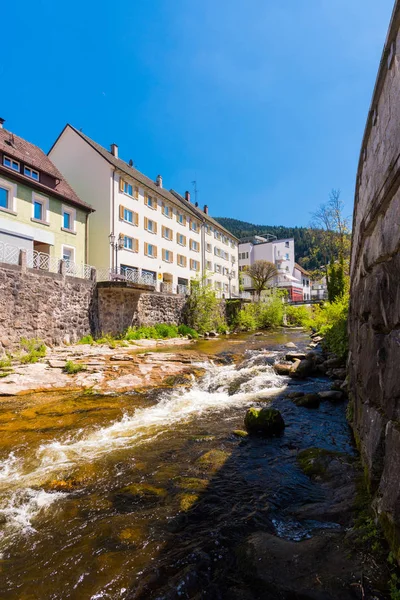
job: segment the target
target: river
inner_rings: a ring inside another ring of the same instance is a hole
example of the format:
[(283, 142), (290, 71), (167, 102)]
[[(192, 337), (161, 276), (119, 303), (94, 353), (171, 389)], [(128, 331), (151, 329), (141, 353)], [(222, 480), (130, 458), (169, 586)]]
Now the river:
[[(344, 528), (339, 519), (301, 517), (301, 507), (326, 500), (326, 489), (301, 471), (297, 459), (298, 451), (315, 446), (354, 457), (354, 448), (343, 405), (323, 403), (317, 411), (298, 407), (285, 397), (288, 384), (304, 390), (328, 389), (327, 380), (295, 382), (275, 374), (271, 365), (285, 350), (285, 344), (293, 340), (299, 349), (306, 347), (308, 339), (301, 331), (200, 342), (194, 347), (209, 357), (198, 365), (205, 370), (202, 377), (169, 390), (152, 390), (145, 394), (101, 395), (71, 393), (18, 396), (0, 405), (1, 452), (0, 479), (0, 598), (18, 600), (165, 598), (247, 598), (243, 591), (249, 589), (249, 598), (270, 598), (255, 589), (251, 591), (246, 576), (237, 570), (237, 551), (252, 532), (265, 532), (287, 541), (311, 540), (318, 531)], [(238, 437), (233, 431), (242, 428), (246, 407), (268, 402), (282, 411), (286, 424), (284, 436), (270, 440)], [(224, 357), (226, 364), (215, 364), (212, 354)]]

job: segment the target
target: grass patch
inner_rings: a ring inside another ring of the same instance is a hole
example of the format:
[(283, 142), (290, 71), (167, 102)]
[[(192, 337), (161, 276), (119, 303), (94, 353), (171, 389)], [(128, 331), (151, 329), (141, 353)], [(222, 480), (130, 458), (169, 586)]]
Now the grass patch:
[(81, 338), (78, 342), (78, 344), (88, 344), (92, 345), (94, 344), (94, 340), (92, 336), (92, 335), (89, 334)]
[(21, 347), (26, 353), (21, 356), (20, 359), (21, 363), (26, 364), (30, 363), (35, 363), (41, 358), (45, 357), (47, 350), (45, 344), (41, 340), (33, 338), (34, 339), (21, 338)]
[(67, 361), (65, 366), (64, 368), (64, 372), (68, 374), (75, 374), (82, 371), (86, 369), (85, 365), (75, 363), (71, 360)]
[(0, 369), (8, 369), (10, 366), (11, 368), (11, 358), (8, 356), (6, 356), (6, 357), (0, 360)]

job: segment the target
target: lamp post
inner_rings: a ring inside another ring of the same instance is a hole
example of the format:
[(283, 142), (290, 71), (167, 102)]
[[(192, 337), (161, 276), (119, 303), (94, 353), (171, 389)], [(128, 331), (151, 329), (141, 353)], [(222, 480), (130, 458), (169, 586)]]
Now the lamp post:
[(118, 251), (122, 249), (123, 249), (124, 245), (123, 237), (121, 236), (118, 237), (118, 241), (115, 241), (115, 236), (113, 232), (109, 235), (109, 242), (111, 247), (115, 253), (115, 264), (114, 271), (117, 276), (118, 272)]
[(232, 271), (228, 271), (227, 278), (228, 276), (229, 284), (229, 299), (231, 299), (231, 281), (233, 277)]

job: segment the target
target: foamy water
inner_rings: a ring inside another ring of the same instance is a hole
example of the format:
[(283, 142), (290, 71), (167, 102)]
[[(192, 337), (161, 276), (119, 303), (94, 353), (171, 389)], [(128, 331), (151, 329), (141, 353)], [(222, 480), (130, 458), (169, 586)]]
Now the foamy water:
[[(165, 431), (180, 423), (184, 423), (208, 413), (217, 413), (232, 407), (249, 404), (254, 397), (268, 397), (286, 385), (286, 379), (277, 375), (269, 364), (262, 364), (263, 352), (252, 352), (239, 371), (234, 365), (220, 367), (209, 363), (200, 365), (208, 370), (206, 374), (188, 390), (181, 389), (166, 393), (156, 405), (136, 410), (107, 426), (89, 431), (80, 431), (73, 436), (43, 444), (33, 456), (18, 456), (18, 452), (12, 452), (0, 467), (0, 513), (6, 521), (3, 536), (3, 544), (18, 532), (26, 533), (34, 530), (34, 520), (66, 494), (59, 492), (47, 492), (39, 487), (49, 480), (62, 477), (62, 473), (80, 464), (88, 463), (121, 449), (131, 448), (146, 443), (150, 444)], [(229, 385), (238, 380), (237, 394), (229, 395)]]

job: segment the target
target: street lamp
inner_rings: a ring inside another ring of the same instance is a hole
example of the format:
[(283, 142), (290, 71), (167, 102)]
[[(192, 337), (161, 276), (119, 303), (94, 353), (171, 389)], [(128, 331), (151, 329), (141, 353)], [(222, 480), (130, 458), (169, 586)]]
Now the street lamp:
[[(115, 236), (113, 232), (109, 235), (109, 240), (111, 248), (115, 251), (115, 274), (118, 274), (118, 251), (124, 248), (124, 242), (122, 234), (118, 237), (118, 241), (115, 241)], [(114, 259), (114, 254), (113, 257)]]
[(233, 273), (232, 271), (228, 271), (227, 278), (228, 276), (229, 284), (229, 299), (231, 299), (231, 281), (233, 277)]

